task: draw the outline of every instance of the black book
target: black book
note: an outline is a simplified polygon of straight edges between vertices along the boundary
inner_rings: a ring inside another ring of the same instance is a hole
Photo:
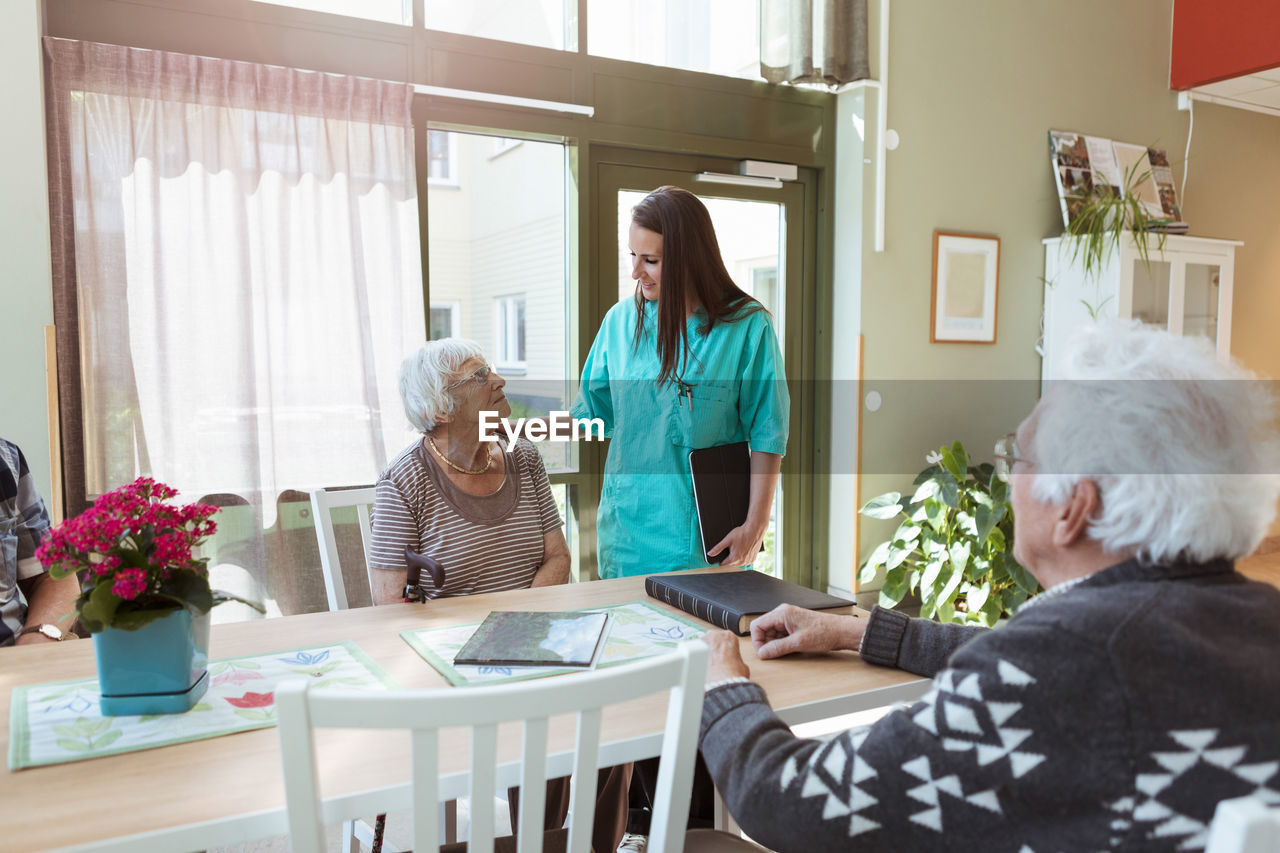
[[[709,563],[718,564],[728,557],[729,549],[725,548],[717,557],[709,556],[708,550],[716,546],[730,531],[746,522],[749,507],[750,489],[750,453],[747,441],[694,450],[689,453],[689,462],[704,556]]]
[[[807,609],[818,610],[852,606],[854,602],[791,583],[757,571],[745,570],[707,573],[676,572],[649,576],[645,578],[645,588],[648,595],[703,620],[741,635],[746,635],[754,618],[784,603]]]
[[[608,619],[607,613],[577,611],[561,612],[495,611],[489,614],[454,658],[454,665],[507,666],[565,666],[588,667],[592,665],[603,636]]]

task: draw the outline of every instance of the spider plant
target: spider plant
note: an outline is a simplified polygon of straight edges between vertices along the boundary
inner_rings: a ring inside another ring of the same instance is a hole
[[[1072,264],[1079,263],[1087,279],[1094,279],[1101,272],[1113,250],[1118,247],[1127,232],[1131,232],[1140,258],[1145,268],[1150,269],[1150,235],[1156,234],[1156,251],[1164,250],[1165,232],[1152,230],[1164,220],[1149,215],[1136,189],[1151,177],[1150,169],[1140,171],[1140,164],[1135,164],[1124,172],[1124,193],[1117,192],[1117,188],[1105,183],[1095,183],[1084,194],[1067,199],[1070,221],[1064,232],[1069,239]]]

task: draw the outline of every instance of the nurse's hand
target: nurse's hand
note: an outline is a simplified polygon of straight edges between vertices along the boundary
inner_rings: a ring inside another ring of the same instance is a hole
[[[763,527],[757,532],[745,524],[732,530],[708,553],[713,560],[727,550],[727,556],[720,561],[721,566],[743,566],[752,564],[761,549],[765,530]]]

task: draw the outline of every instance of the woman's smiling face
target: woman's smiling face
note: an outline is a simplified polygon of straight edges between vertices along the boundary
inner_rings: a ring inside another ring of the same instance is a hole
[[[648,301],[658,301],[661,286],[662,252],[663,240],[661,235],[633,223],[630,227],[629,236],[629,247],[632,265],[632,278],[638,282],[642,296]]]

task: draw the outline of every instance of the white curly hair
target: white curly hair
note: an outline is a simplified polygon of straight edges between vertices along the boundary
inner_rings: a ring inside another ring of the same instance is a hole
[[[425,434],[431,432],[438,424],[442,417],[454,411],[455,399],[447,386],[461,378],[458,373],[466,360],[485,357],[479,345],[471,340],[459,338],[445,338],[428,342],[403,360],[399,374],[398,386],[408,420],[415,429]]]
[[[1027,451],[1040,473],[1033,481],[1032,494],[1042,502],[1061,503],[1082,477],[1096,482],[1101,499],[1100,509],[1090,523],[1088,535],[1113,553],[1132,551],[1145,563],[1244,557],[1253,551],[1268,531],[1280,493],[1280,449],[1275,426],[1275,401],[1267,383],[1235,365],[1221,363],[1208,339],[1179,337],[1134,321],[1110,321],[1085,326],[1072,338],[1042,404]]]

